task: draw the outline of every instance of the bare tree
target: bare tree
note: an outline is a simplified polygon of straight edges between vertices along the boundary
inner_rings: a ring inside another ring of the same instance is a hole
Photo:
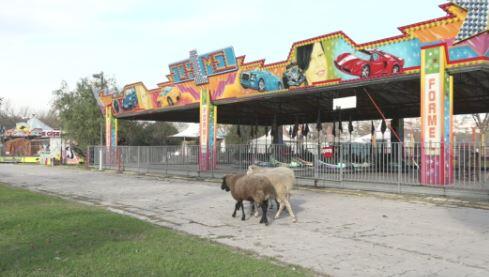
[[[49,126],[53,128],[58,129],[61,127],[61,123],[59,117],[57,116],[55,111],[51,110],[47,111],[40,111],[36,113],[36,117],[41,121],[45,123]]]
[[[487,138],[487,134],[489,133],[489,113],[484,113],[486,114],[472,114],[472,117],[475,123],[477,128],[480,130],[481,138],[481,142],[485,142],[485,138]]]
[[[27,106],[23,106],[19,108],[18,107],[17,115],[20,117],[24,119],[28,119],[32,117],[33,116],[33,112],[32,109]]]
[[[2,103],[1,109],[0,112],[0,126],[3,126],[3,128],[8,129],[15,127],[15,124],[23,119],[19,116],[19,115],[15,110],[8,99],[5,99]]]

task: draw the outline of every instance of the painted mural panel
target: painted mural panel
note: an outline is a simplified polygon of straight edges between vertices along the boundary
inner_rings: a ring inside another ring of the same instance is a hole
[[[155,89],[148,90],[141,82],[126,86],[119,95],[113,95],[110,101],[101,101],[112,105],[114,113],[135,112],[154,109],[163,109],[200,102],[200,90],[209,90],[212,101],[233,98],[240,98],[267,93],[279,93],[313,86],[317,87],[334,85],[344,82],[367,82],[373,78],[382,78],[400,74],[420,74],[421,56],[421,48],[432,45],[446,45],[448,52],[448,69],[452,66],[463,66],[465,62],[489,62],[489,35],[487,31],[466,35],[461,40],[458,35],[473,15],[470,7],[456,2],[439,6],[447,12],[446,16],[406,26],[399,28],[402,35],[362,44],[358,44],[342,32],[338,32],[294,43],[287,58],[283,61],[266,65],[264,60],[246,62],[244,56],[236,57],[233,48],[229,47],[198,56],[195,63],[205,81],[196,83],[191,58],[170,65],[169,81],[161,84]]]
[[[141,83],[128,85],[118,94],[112,95],[112,102],[111,102],[113,113],[116,114],[127,112],[134,112],[148,110],[165,108],[178,105],[183,105],[198,102],[199,94],[197,91],[197,87],[187,82],[188,83],[183,83],[164,86],[157,89],[149,90]]]

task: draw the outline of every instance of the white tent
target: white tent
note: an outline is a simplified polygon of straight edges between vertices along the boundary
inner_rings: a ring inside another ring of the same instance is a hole
[[[252,145],[256,146],[255,150],[256,148],[257,153],[265,153],[266,151],[266,147],[271,145],[272,144],[272,140],[271,131],[269,131],[268,135],[264,135],[258,138],[250,140],[250,145]],[[286,130],[286,128],[284,128],[283,135],[282,139],[284,144],[292,147],[293,151],[297,151],[297,140],[291,138]],[[310,141],[306,142],[304,139],[300,145],[302,145],[302,147],[306,147],[308,149],[313,151],[317,149],[317,141],[315,140]]]
[[[272,140],[271,131],[269,131],[267,135],[264,135],[258,138],[250,140],[250,144],[257,145],[268,145],[272,144]],[[295,143],[296,142],[292,139],[290,137],[286,131],[285,129],[284,129],[282,138],[284,143],[287,144]]]
[[[382,135],[381,131],[376,131],[375,133],[375,137],[376,141],[380,141],[383,139],[385,140],[383,141],[389,142],[391,138],[391,132],[388,130],[387,129],[383,136]],[[354,139],[353,140],[352,142],[359,143],[371,143],[372,134],[368,134]]]
[[[199,136],[199,125],[197,124],[189,124],[189,125],[187,128],[180,132],[176,134],[171,136],[171,137],[182,138],[198,138]]]
[[[171,136],[171,137],[188,139],[196,139],[200,137],[199,126],[199,124],[196,124],[192,123],[194,124],[189,124],[187,128],[180,132],[176,134]],[[217,135],[217,139],[222,139],[224,138],[224,134],[218,130]]]

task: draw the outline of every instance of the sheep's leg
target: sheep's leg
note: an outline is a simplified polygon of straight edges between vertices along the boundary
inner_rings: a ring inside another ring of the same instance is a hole
[[[286,193],[285,195],[285,199],[289,204],[290,206],[290,193]],[[286,209],[286,206],[282,208],[281,213],[284,209],[285,207]],[[289,214],[290,216],[290,211]]]
[[[259,204],[255,202],[254,204],[256,209],[254,215],[255,217],[259,217],[259,210],[258,212],[259,209],[258,208],[260,207]]]
[[[235,207],[235,209],[232,215],[232,217],[236,217],[236,213],[240,206],[240,202],[238,202],[240,201],[236,202]]]
[[[275,216],[275,219],[279,218],[280,215],[285,207],[284,203],[281,203],[286,201],[286,198],[282,199],[284,200],[278,199],[279,205],[278,205],[279,207],[277,212]]]
[[[265,225],[268,225],[267,212],[268,205],[268,201],[266,200],[261,203],[262,213],[263,211],[262,216],[262,217],[260,221],[260,223],[265,223]]]
[[[270,201],[272,201],[270,197],[267,201],[268,201],[268,203],[269,209],[273,209],[273,202]]]
[[[289,201],[285,201],[285,205],[289,214],[293,219],[294,224],[296,222],[297,222],[296,216],[295,216],[293,212]]]
[[[253,201],[252,203],[251,201],[251,209],[250,216],[254,215],[256,217],[260,216],[259,215],[258,209],[258,205],[257,203]]]
[[[269,207],[271,211],[274,207],[273,206],[273,202],[272,198],[269,198]],[[278,210],[280,205],[276,198],[273,198],[275,202],[277,209]]]
[[[245,213],[243,203],[242,201],[241,203],[242,216],[241,220],[244,221],[245,219]]]

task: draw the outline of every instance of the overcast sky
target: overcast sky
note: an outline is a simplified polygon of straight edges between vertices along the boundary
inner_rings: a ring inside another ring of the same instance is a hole
[[[0,97],[4,97],[16,108],[27,106],[35,111],[48,110],[53,90],[57,89],[64,79],[72,89],[78,80],[103,70],[107,75],[116,79],[119,86],[142,80],[150,89],[165,80],[168,73],[168,64],[187,58],[189,50],[196,49],[201,53],[233,45],[237,55],[246,55],[248,61],[265,58],[268,63],[285,59],[293,42],[339,30],[346,32],[351,38],[360,43],[400,34],[397,27],[445,15],[438,5],[447,2],[435,0],[378,0],[374,1],[332,0],[293,0],[201,1],[184,0],[178,1],[111,0],[56,1],[48,0],[0,0],[0,79],[2,86]]]

